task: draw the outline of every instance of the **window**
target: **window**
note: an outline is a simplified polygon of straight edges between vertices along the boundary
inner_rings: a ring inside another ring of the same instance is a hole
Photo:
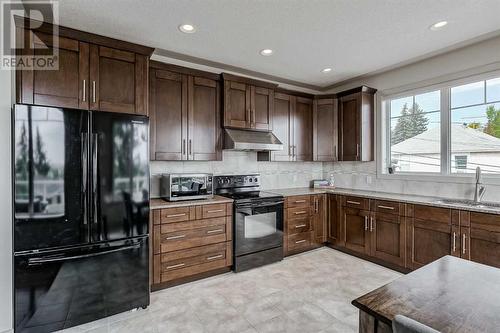
[[[483,173],[500,174],[500,73],[483,79],[456,82],[435,88],[383,99],[383,132],[386,136],[382,138],[382,169],[384,173],[397,174],[421,174],[452,175],[474,173],[477,167],[481,167]]]

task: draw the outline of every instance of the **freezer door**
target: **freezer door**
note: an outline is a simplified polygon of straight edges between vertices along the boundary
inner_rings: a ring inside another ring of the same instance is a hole
[[[147,117],[104,112],[93,112],[91,116],[92,136],[91,154],[92,184],[92,215],[91,234],[93,242],[108,241],[144,235],[148,234],[149,210],[149,123]]]
[[[15,252],[36,249],[43,249],[84,244],[89,242],[89,232],[86,216],[88,199],[87,192],[88,169],[86,162],[88,158],[88,112],[80,110],[22,105],[15,105],[13,111],[13,148],[14,208],[14,248]]]
[[[149,306],[148,249],[148,236],[142,238],[83,247],[65,251],[34,255],[18,255],[14,256],[15,268],[14,298],[15,304],[15,332],[50,332],[78,325],[135,308]]]

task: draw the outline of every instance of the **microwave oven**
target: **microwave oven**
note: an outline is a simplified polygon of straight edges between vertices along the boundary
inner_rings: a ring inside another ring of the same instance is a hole
[[[204,199],[213,198],[213,174],[162,174],[160,180],[160,196],[167,201],[176,201],[187,200]]]

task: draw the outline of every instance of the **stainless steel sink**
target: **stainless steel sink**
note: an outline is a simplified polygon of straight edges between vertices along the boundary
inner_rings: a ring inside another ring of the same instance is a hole
[[[490,208],[500,208],[500,203],[492,202],[476,202],[472,200],[464,199],[442,199],[436,201],[437,203],[450,204],[455,204],[469,206],[473,207]]]

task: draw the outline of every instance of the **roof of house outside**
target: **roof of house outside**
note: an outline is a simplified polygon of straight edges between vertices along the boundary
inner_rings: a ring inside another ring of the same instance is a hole
[[[500,139],[485,133],[481,130],[474,129],[458,124],[451,124],[452,146],[451,148],[453,153],[465,153],[469,152],[473,153],[486,152],[500,152]],[[440,138],[441,132],[439,127],[433,127],[422,133],[399,143],[391,147],[392,154],[440,154]]]

